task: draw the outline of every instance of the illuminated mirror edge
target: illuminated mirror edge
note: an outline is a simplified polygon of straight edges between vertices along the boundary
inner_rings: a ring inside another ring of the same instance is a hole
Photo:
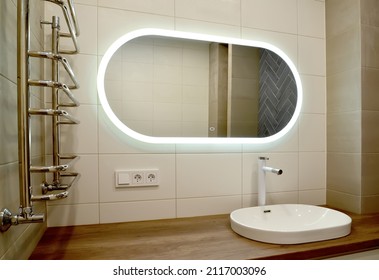
[[[128,33],[122,36],[113,43],[106,51],[99,65],[97,79],[97,89],[100,102],[106,114],[115,126],[123,132],[133,138],[148,143],[181,144],[262,144],[274,142],[288,133],[295,124],[300,114],[303,96],[302,85],[300,76],[294,64],[288,56],[280,49],[268,43],[257,41],[242,39],[210,35],[161,29],[145,28],[147,29],[139,29]],[[105,73],[109,62],[116,51],[124,44],[132,39],[147,35],[153,35],[177,38],[198,40],[211,41],[222,43],[227,43],[255,47],[264,48],[274,52],[284,60],[290,68],[295,78],[297,89],[297,101],[294,113],[290,121],[282,130],[275,134],[268,137],[258,138],[227,137],[219,138],[214,137],[210,138],[204,137],[154,137],[141,134],[129,128],[115,115],[108,102],[105,91],[104,83]]]

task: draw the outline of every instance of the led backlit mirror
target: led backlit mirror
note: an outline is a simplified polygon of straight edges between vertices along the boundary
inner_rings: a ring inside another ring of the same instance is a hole
[[[290,130],[298,118],[302,101],[302,88],[299,75],[294,65],[287,55],[274,46],[263,42],[157,29],[141,29],[125,35],[112,44],[105,54],[100,64],[98,75],[98,92],[101,103],[107,115],[118,128],[130,136],[145,142],[156,143],[266,143],[278,139]]]

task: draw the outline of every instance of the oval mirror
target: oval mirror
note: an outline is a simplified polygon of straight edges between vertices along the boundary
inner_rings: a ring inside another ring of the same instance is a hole
[[[285,53],[274,46],[263,42],[158,29],[141,29],[124,35],[111,45],[101,60],[98,73],[98,92],[100,101],[107,115],[120,130],[132,137],[145,142],[156,143],[265,143],[277,140],[291,129],[299,116],[302,100],[302,88],[300,78],[295,66]]]

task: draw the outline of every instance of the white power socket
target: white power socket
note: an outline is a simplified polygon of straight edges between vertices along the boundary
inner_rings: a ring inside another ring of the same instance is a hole
[[[115,174],[115,180],[116,186],[117,188],[128,187],[135,187],[154,186],[158,186],[159,184],[159,169],[147,169],[145,170],[124,170],[116,171]]]

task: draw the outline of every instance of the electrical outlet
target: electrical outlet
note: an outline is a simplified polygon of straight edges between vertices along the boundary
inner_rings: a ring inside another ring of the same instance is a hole
[[[132,184],[135,185],[143,185],[144,181],[144,173],[140,171],[134,171],[136,172],[132,172]]]
[[[145,184],[150,186],[159,185],[159,170],[157,169],[153,170],[147,170],[144,172],[145,176]]]
[[[159,169],[145,169],[139,170],[135,170],[123,170],[115,171],[115,180],[116,188],[142,187],[146,186],[150,187],[159,185]]]

